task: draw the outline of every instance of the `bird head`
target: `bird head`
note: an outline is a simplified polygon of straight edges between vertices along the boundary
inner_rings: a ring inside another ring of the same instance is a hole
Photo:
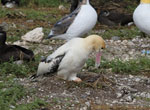
[[[101,37],[97,35],[91,35],[85,38],[87,46],[88,47],[94,51],[98,51],[102,49],[105,49],[105,42],[102,37]]]
[[[150,0],[141,0],[140,2],[142,3],[149,4],[150,2]]]
[[[88,50],[92,52],[92,51],[96,51],[96,59],[95,66],[98,67],[100,66],[101,54],[101,50],[104,49],[105,49],[106,45],[105,47],[105,42],[102,37],[101,37],[97,35],[92,35],[88,36],[86,39],[85,37],[86,43],[86,48],[88,48]]]

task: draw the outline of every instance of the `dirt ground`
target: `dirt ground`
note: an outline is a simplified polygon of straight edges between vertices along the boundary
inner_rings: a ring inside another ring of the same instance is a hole
[[[49,77],[39,78],[33,81],[28,78],[18,78],[19,83],[23,85],[26,88],[35,91],[33,95],[27,96],[27,98],[22,100],[18,102],[18,104],[30,102],[36,97],[44,100],[48,103],[47,107],[40,108],[43,110],[150,110],[150,77],[142,75],[125,75],[113,74],[109,69],[104,73],[88,72],[90,71],[84,69],[80,74],[79,72],[79,77],[84,81],[80,83],[77,83],[65,81],[61,79],[56,76]],[[104,56],[110,60],[115,56],[116,56],[122,59],[126,58],[127,60],[131,58],[131,59],[141,55],[141,51],[144,49],[150,49],[150,39],[137,37],[137,38],[129,40],[131,42],[125,41],[117,41],[107,40],[106,42],[108,47],[104,53],[103,57]],[[7,18],[0,18],[0,23],[4,22],[17,24],[18,25],[22,25],[22,28],[26,27],[28,31],[29,30],[34,28],[38,26],[44,27],[44,28],[48,27],[47,21],[34,21],[31,23],[23,22],[27,20],[25,17],[19,19],[15,18],[14,19],[6,17]],[[52,46],[54,51],[60,44],[56,46]],[[46,50],[42,47],[46,47],[46,45],[40,44],[43,45],[40,49]],[[95,29],[97,29],[100,27],[99,23]],[[142,41],[139,44],[138,41],[140,40]],[[19,28],[14,31],[19,31]],[[136,48],[141,45],[141,48]]]

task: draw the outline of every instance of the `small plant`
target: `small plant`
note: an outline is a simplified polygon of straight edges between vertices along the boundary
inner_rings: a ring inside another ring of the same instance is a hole
[[[38,6],[44,6],[49,7],[60,6],[58,5],[65,3],[60,0],[20,0],[20,6],[35,6],[33,5]]]
[[[130,27],[132,28],[125,27],[127,28],[119,29],[106,29],[106,31],[105,32],[101,34],[105,39],[109,39],[114,36],[117,36],[121,38],[122,39],[130,39],[134,38],[139,35],[140,37],[141,33],[136,27]]]
[[[138,74],[147,70],[149,70],[150,64],[150,59],[146,57],[141,57],[141,58],[129,60],[130,61],[124,61],[117,59],[110,61],[103,61],[101,65],[103,65],[100,67],[105,68],[110,68],[113,70],[111,71],[115,73],[119,74],[117,73],[126,74]]]

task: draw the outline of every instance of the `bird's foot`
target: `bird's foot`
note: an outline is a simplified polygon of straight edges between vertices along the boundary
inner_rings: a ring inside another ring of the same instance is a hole
[[[83,81],[79,78],[77,77],[76,77],[77,78],[72,81],[79,83]]]

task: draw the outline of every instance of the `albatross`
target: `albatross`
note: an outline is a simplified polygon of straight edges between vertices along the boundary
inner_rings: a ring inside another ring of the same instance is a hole
[[[66,43],[60,47],[53,53],[46,58],[40,62],[38,68],[37,73],[30,77],[33,79],[39,76],[52,75],[57,74],[61,78],[65,80],[73,81],[77,82],[81,82],[82,81],[81,79],[77,77],[77,73],[81,70],[85,63],[88,58],[89,54],[93,52],[96,52],[96,62],[95,64],[97,68],[100,64],[101,49],[104,49],[105,47],[105,43],[102,37],[101,37],[97,35],[91,35],[85,38],[74,38]]]
[[[47,38],[58,39],[69,40],[76,37],[81,37],[85,34],[89,32],[95,25],[97,21],[97,14],[94,8],[90,5],[89,0],[79,0],[78,5],[78,6],[73,12],[68,15],[64,17],[55,24],[51,30]]]
[[[150,0],[141,0],[139,5],[138,6],[135,10],[133,14],[133,19],[136,26],[143,32],[149,35],[150,35]]]
[[[4,31],[0,31],[0,63],[7,62],[11,60],[12,59],[14,61],[20,60],[31,61],[29,60],[34,60],[34,53],[30,50],[24,48],[16,45],[8,45],[4,42],[6,42],[6,32]]]

